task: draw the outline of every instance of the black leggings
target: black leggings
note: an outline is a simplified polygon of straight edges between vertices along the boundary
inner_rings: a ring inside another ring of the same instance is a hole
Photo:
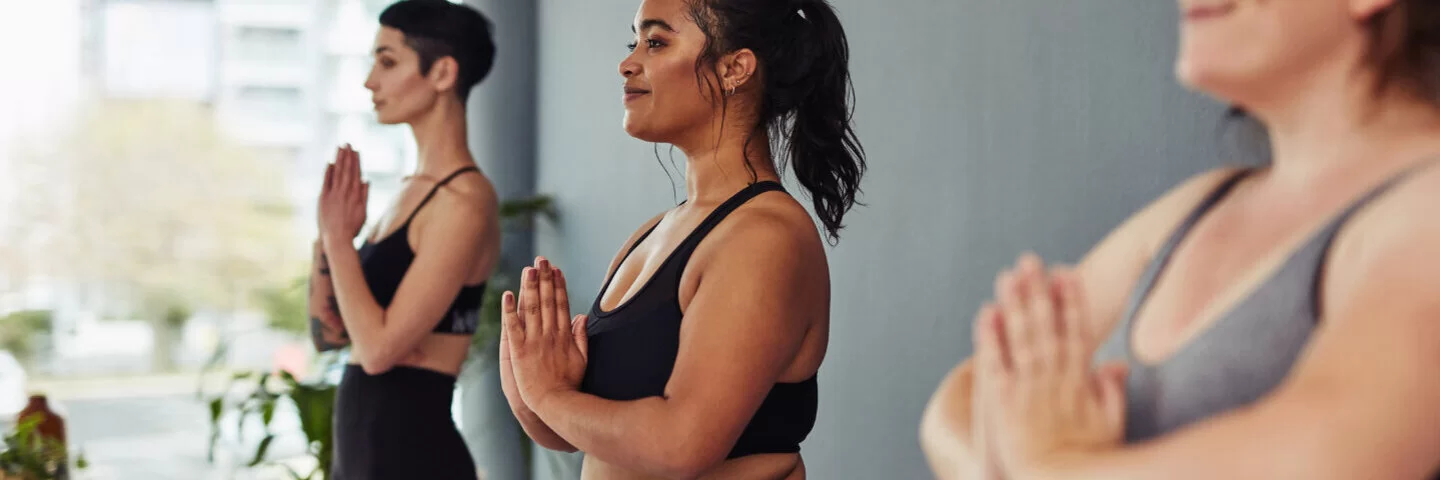
[[[334,419],[334,455],[332,461],[332,480],[389,480],[394,479],[477,480],[476,467],[450,415],[456,377],[430,370],[410,367],[397,367],[378,375],[368,375],[358,365],[347,365],[337,392]]]

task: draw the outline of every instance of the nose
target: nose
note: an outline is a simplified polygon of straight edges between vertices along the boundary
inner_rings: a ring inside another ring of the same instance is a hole
[[[376,78],[375,71],[372,69],[367,76],[364,83],[364,87],[372,92],[372,93],[377,91],[379,87],[379,84]]]
[[[618,69],[621,76],[627,79],[638,74],[641,70],[640,63],[634,60],[634,53],[629,54],[619,64]]]

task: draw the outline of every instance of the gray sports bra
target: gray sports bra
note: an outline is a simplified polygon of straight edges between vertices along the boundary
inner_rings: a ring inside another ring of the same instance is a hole
[[[1186,218],[1159,251],[1137,283],[1122,320],[1096,354],[1099,361],[1125,360],[1128,364],[1126,442],[1137,442],[1161,435],[1202,419],[1252,403],[1269,392],[1282,381],[1309,340],[1320,316],[1319,282],[1327,254],[1337,232],[1355,212],[1413,173],[1435,162],[1426,162],[1399,173],[1356,200],[1298,248],[1275,273],[1240,302],[1163,361],[1153,365],[1136,361],[1130,343],[1134,317],[1168,264],[1176,248],[1197,222],[1252,170],[1243,170],[1220,185]]]

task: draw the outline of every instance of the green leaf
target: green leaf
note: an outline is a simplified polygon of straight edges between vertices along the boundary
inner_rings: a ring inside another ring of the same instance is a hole
[[[254,459],[246,466],[253,467],[258,465],[263,462],[266,453],[271,443],[275,437],[273,434],[268,434],[261,441],[256,451]]]
[[[271,376],[271,372],[265,372],[260,375],[258,380],[256,384],[257,391],[266,394],[270,394],[269,390],[267,390],[267,381]]]
[[[214,464],[214,454],[220,436],[220,432],[218,428],[213,428],[210,436],[209,437],[207,452],[207,462]]]
[[[267,427],[269,426],[274,416],[277,401],[271,400],[262,404],[261,408],[262,410],[262,423]]]
[[[281,379],[291,388],[295,387],[299,382],[295,378],[289,371],[281,370],[280,375]]]

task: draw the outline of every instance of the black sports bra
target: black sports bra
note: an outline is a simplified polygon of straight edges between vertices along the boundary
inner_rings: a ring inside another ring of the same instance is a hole
[[[460,169],[447,176],[434,186],[400,227],[389,235],[372,244],[368,239],[358,251],[366,281],[377,303],[383,307],[388,307],[392,301],[406,272],[415,258],[415,254],[407,240],[408,229],[415,216],[435,194],[437,190],[457,176],[468,171],[479,171],[475,166],[468,166]],[[485,289],[485,282],[477,285],[468,285],[463,287],[443,317],[439,319],[432,333],[470,335],[478,328],[480,309]]]
[[[682,241],[636,295],[608,313],[602,310],[600,302],[613,277],[607,280],[591,309],[587,325],[588,339],[588,362],[581,386],[582,391],[613,400],[629,400],[663,395],[677,358],[682,317],[678,299],[680,281],[685,267],[698,244],[721,221],[742,204],[761,193],[784,190],[778,183],[761,181],[746,188],[715,209],[687,238]],[[754,454],[799,452],[800,444],[812,429],[816,420],[818,397],[816,376],[798,383],[775,383],[726,458],[735,458]],[[633,244],[620,263],[653,231],[653,227]]]

